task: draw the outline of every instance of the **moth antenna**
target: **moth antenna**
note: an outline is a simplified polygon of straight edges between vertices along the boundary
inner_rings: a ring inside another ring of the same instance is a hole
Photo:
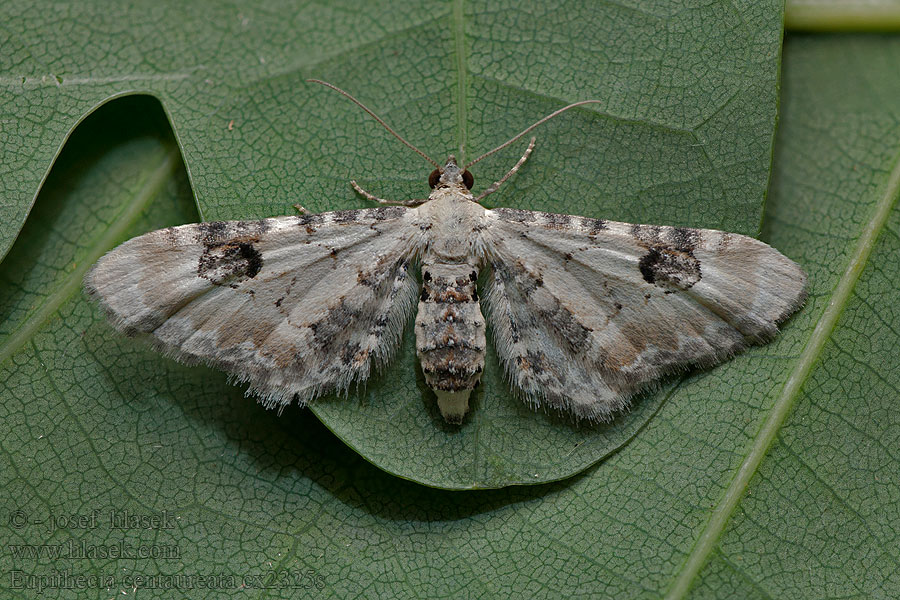
[[[539,120],[515,136],[499,146],[482,155],[468,163],[463,167],[463,171],[467,169],[483,159],[495,153],[513,143],[540,125],[568,110],[583,105],[593,103],[600,103],[600,100],[585,100],[570,104],[550,114]]]
[[[387,130],[391,134],[404,144],[437,168],[441,170],[441,165],[427,155],[402,137],[389,126],[377,115],[371,110],[349,93],[338,87],[330,83],[316,79],[306,79],[307,82],[317,83],[329,88],[341,94],[353,102],[365,111]]]

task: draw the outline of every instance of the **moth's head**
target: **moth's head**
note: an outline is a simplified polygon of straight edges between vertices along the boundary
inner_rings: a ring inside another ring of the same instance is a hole
[[[429,176],[429,185],[432,189],[437,188],[464,185],[466,189],[471,189],[474,183],[474,179],[471,173],[467,170],[461,170],[457,164],[454,156],[450,155],[442,168],[435,169]]]

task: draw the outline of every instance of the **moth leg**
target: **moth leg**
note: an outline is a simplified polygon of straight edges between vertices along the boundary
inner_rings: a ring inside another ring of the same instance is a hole
[[[479,196],[475,198],[475,202],[480,202],[483,198],[499,189],[500,186],[513,175],[517,172],[522,165],[528,158],[533,150],[535,144],[536,138],[532,136],[530,143],[522,156],[518,161],[503,177],[486,188]]]
[[[351,180],[350,182],[355,191],[369,200],[381,204],[392,205],[417,206],[425,202],[425,199],[414,199],[403,201],[398,201],[383,199],[374,195],[360,187],[355,180]]]
[[[311,211],[298,203],[293,205],[293,206],[297,211],[300,215],[306,215],[311,214]]]

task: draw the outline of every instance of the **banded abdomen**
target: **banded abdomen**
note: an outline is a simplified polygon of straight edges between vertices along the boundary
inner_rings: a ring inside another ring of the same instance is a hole
[[[484,366],[485,352],[485,322],[480,310],[476,288],[478,268],[470,264],[452,264],[428,263],[427,258],[422,267],[423,286],[416,319],[416,332],[417,352],[427,383],[436,393],[440,410],[446,421],[460,424],[468,408],[468,399],[472,389],[478,384]]]

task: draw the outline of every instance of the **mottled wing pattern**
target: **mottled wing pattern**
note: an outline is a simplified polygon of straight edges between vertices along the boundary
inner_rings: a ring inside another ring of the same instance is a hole
[[[399,206],[247,221],[192,224],[151,232],[128,241],[104,256],[86,276],[86,288],[105,308],[117,328],[128,334],[148,333],[163,351],[187,363],[202,362],[227,371],[241,381],[247,381],[267,406],[285,406],[296,396],[301,404],[332,390],[345,390],[352,382],[366,379],[372,366],[385,363],[398,346],[400,334],[416,297],[418,285],[408,272],[422,242],[416,210]]]
[[[486,257],[493,268],[487,295],[488,319],[498,353],[511,380],[533,404],[570,412],[578,418],[606,420],[627,404],[629,398],[658,377],[693,364],[708,366],[722,361],[752,343],[767,342],[777,331],[776,326],[804,302],[806,277],[797,264],[762,242],[742,235],[711,230],[628,224],[572,216],[501,208],[487,211],[487,225],[481,235]]]

